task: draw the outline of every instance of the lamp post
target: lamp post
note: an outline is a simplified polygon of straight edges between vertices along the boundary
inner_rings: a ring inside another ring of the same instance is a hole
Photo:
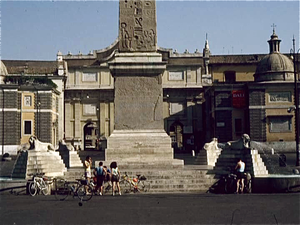
[[[298,83],[298,75],[297,77],[298,69],[298,65],[299,61],[298,60],[298,56],[300,49],[296,52],[295,43],[295,39],[293,36],[293,49],[291,49],[291,52],[293,56],[294,74],[294,99],[295,107],[291,110],[289,111],[294,111],[295,113],[295,132],[296,150],[296,166],[300,166],[300,159],[299,140],[299,102]]]

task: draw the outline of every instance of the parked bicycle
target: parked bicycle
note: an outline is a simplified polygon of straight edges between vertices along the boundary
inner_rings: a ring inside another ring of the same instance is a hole
[[[31,196],[34,196],[41,193],[44,195],[48,195],[50,191],[50,183],[51,185],[53,181],[51,178],[44,176],[46,174],[42,173],[38,173],[36,174],[31,174],[28,176],[33,176],[32,180],[29,181],[28,186],[28,191]]]
[[[225,194],[230,194],[234,193],[237,189],[237,175],[232,172],[234,171],[231,171],[231,168],[228,168],[230,172],[229,173],[229,174],[223,176],[215,183],[209,188],[208,192],[214,193]],[[250,193],[252,192],[252,188],[251,175],[248,173],[244,173],[244,193]]]
[[[120,185],[122,185],[123,192],[127,193],[134,192],[134,193],[139,192],[148,192],[150,189],[150,184],[147,180],[147,178],[143,175],[137,174],[136,177],[132,178],[129,177],[125,171],[125,175],[121,176]]]
[[[61,201],[65,200],[69,195],[73,195],[73,198],[77,197],[82,201],[87,201],[91,199],[93,195],[93,188],[89,183],[88,185],[87,180],[81,179],[76,179],[76,181],[67,181],[64,179],[57,178],[56,180],[55,178],[55,191],[54,189],[55,194],[55,198]]]
[[[237,189],[237,175],[235,174],[231,171],[226,177],[225,175],[225,193],[235,193]],[[244,181],[244,188],[243,192],[246,193],[251,193],[252,191],[251,175],[248,173],[244,173],[243,177]],[[239,191],[241,191],[241,185],[239,188]]]

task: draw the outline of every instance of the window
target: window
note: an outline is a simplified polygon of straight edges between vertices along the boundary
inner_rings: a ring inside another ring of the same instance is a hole
[[[241,135],[242,133],[242,119],[238,118],[240,119],[235,119],[235,131],[236,135]]]
[[[32,97],[29,95],[25,95],[24,98],[24,106],[32,106]]]
[[[84,72],[82,76],[82,81],[88,82],[92,82],[97,81],[97,73],[88,73]]]
[[[226,71],[225,73],[224,71],[225,79],[225,83],[235,83],[236,81],[236,73],[233,71]]]
[[[271,116],[273,117],[269,117],[270,131],[271,132],[279,132],[277,133],[291,132],[292,130],[292,121],[290,116]]]
[[[170,115],[178,114],[181,115],[184,113],[184,107],[182,103],[170,103]]]
[[[183,73],[184,75],[183,71],[169,71],[169,80],[175,81],[179,81],[184,79]]]
[[[269,102],[290,102],[292,101],[291,96],[291,92],[270,92],[269,95]]]
[[[90,104],[84,104],[83,107],[83,115],[87,115],[85,116],[92,115],[96,115],[96,105]]]
[[[32,121],[24,121],[24,134],[27,135],[31,135],[32,133]]]

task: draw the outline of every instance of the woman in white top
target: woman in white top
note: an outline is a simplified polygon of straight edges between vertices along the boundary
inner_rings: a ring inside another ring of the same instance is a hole
[[[112,194],[114,197],[115,193],[115,189],[116,185],[119,193],[120,196],[121,194],[120,186],[119,182],[120,176],[120,172],[117,166],[117,163],[115,162],[113,162],[110,164],[112,177],[111,176],[112,188]]]

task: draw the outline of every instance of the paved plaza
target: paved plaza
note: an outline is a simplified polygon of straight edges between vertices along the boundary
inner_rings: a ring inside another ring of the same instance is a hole
[[[16,225],[33,224],[37,225],[76,224],[142,224],[300,224],[300,217],[299,213],[300,197],[300,193],[278,194],[260,194],[226,195],[206,194],[202,193],[198,194],[133,194],[118,196],[94,196],[89,202],[85,202],[80,207],[78,199],[69,198],[65,201],[57,201],[54,196],[37,196],[33,197],[25,195],[14,196],[8,193],[3,193],[0,195],[1,201],[1,209],[0,216],[2,225]]]

